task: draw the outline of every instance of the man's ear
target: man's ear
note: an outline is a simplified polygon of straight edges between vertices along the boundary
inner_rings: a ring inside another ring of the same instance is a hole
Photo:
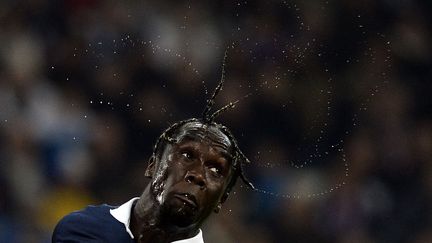
[[[229,195],[229,193],[230,192],[226,191],[221,198],[221,199],[218,203],[214,210],[215,213],[219,213],[219,212],[221,208],[223,203],[225,202]]]
[[[215,207],[214,212],[217,213],[219,212],[221,208],[223,203],[225,203],[237,180],[238,176],[238,174],[234,174],[229,181],[229,182],[220,200],[217,205],[217,207]]]
[[[227,199],[230,193],[230,191],[226,191],[223,195],[220,201],[221,204],[223,204]]]
[[[152,178],[153,174],[154,174],[155,166],[156,163],[155,162],[156,160],[154,156],[151,156],[148,162],[148,165],[145,172],[145,176],[149,178]]]

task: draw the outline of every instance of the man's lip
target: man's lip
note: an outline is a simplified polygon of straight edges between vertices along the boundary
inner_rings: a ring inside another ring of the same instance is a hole
[[[191,205],[196,208],[198,207],[198,205],[196,201],[196,198],[192,195],[188,193],[177,193],[179,194],[175,194],[174,196],[179,199]]]

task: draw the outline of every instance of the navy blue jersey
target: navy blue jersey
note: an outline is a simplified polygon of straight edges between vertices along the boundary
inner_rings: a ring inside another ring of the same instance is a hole
[[[64,242],[66,243],[81,242],[128,243],[133,243],[134,241],[130,236],[125,229],[125,225],[114,218],[110,213],[110,209],[114,209],[115,207],[104,204],[105,205],[93,206],[89,206],[82,210],[74,212],[66,216],[57,224],[52,237],[52,242]]]

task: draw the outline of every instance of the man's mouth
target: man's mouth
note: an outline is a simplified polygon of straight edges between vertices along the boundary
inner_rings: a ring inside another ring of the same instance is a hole
[[[198,208],[198,205],[195,196],[192,195],[188,193],[181,193],[173,195],[180,200],[194,208]]]

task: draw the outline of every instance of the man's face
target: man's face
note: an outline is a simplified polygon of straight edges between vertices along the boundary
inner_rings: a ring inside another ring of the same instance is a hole
[[[231,143],[227,136],[220,131],[219,129],[196,122],[186,124],[175,137],[177,143],[168,144],[156,164],[156,168],[153,177],[152,185],[157,201],[161,205],[162,213],[178,226],[184,227],[196,224],[200,225],[211,213],[220,202],[233,173],[231,152],[233,148]]]

